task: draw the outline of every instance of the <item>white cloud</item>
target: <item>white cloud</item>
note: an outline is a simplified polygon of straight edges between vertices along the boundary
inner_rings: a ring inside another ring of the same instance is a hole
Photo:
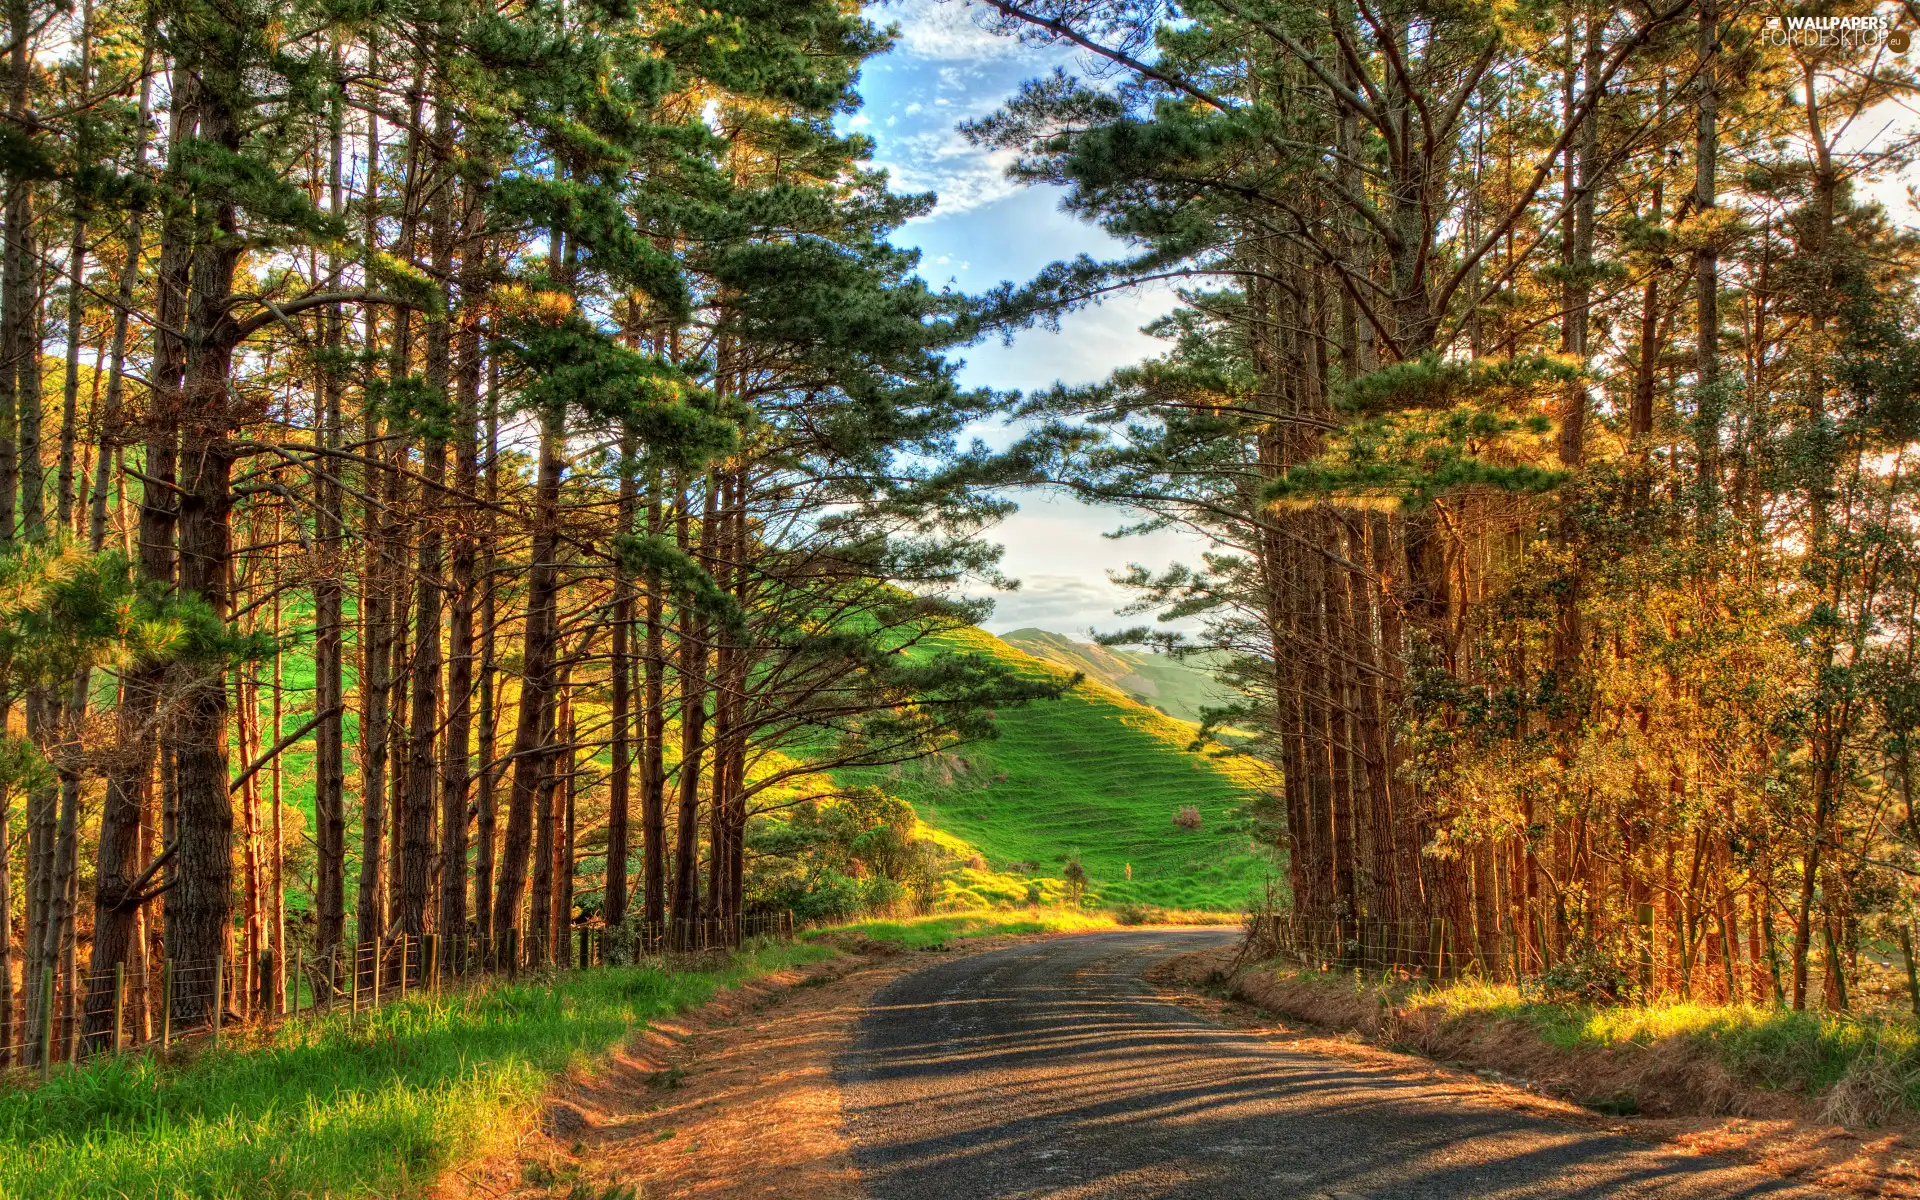
[[[1141,327],[1172,310],[1178,303],[1170,287],[1152,285],[1114,295],[1101,304],[1064,316],[1058,333],[1040,327],[1020,332],[1010,346],[991,341],[968,349],[962,379],[968,383],[1037,390],[1059,383],[1079,385],[1103,379],[1116,368],[1165,352],[1165,344],[1141,332]]]
[[[1010,149],[985,150],[971,145],[956,129],[936,129],[889,139],[881,145],[878,162],[888,168],[899,186],[908,191],[935,191],[939,197],[937,215],[948,216],[974,209],[1013,194],[1021,186],[1005,175],[1018,153]]]
[[[902,187],[911,192],[939,192],[941,203],[934,212],[946,218],[1009,197],[1022,186],[1005,175],[1020,155],[1016,150],[984,150],[967,141],[957,129],[931,129],[888,139],[879,146],[879,161]]]
[[[1133,599],[1133,592],[1112,583],[1106,574],[1137,561],[1157,571],[1178,560],[1197,564],[1206,543],[1189,534],[1174,529],[1116,541],[1100,536],[1135,515],[1119,509],[1093,507],[1057,494],[1022,489],[1013,496],[1021,505],[1020,511],[997,528],[992,537],[1004,545],[1003,570],[1021,581],[1019,591],[990,593],[996,609],[985,625],[996,633],[1031,626],[1084,637],[1089,630],[1109,631],[1137,624],[1156,624],[1150,615],[1120,616],[1114,611]],[[1190,630],[1194,623],[1186,620],[1165,627]]]
[[[1089,628],[1113,622],[1112,611],[1119,599],[1111,585],[1076,576],[1056,575],[1030,575],[1023,579],[1020,591],[994,593],[995,610],[988,623],[996,633],[1031,627],[1084,636]]]
[[[870,15],[879,22],[899,24],[900,44],[907,52],[925,59],[947,61],[973,61],[1016,53],[1020,48],[1014,40],[994,34],[987,26],[993,11],[969,0],[887,0],[873,6]]]

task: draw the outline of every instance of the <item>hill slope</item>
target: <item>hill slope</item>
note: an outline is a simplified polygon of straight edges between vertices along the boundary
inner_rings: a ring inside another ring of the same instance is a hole
[[[998,713],[1001,737],[922,763],[847,779],[884,788],[910,802],[925,825],[971,847],[985,859],[985,871],[961,872],[957,883],[984,898],[1010,899],[991,876],[1004,872],[1057,879],[1071,856],[1078,854],[1092,890],[1103,902],[1234,910],[1259,889],[1267,862],[1251,845],[1235,812],[1254,791],[1275,785],[1270,771],[1249,759],[1216,759],[1186,751],[1194,729],[1089,678],[1064,699]],[[1013,661],[1021,671],[1063,676],[1069,672],[977,628],[949,639],[954,648]],[[1187,805],[1199,810],[1200,828],[1182,828],[1173,819]]]
[[[1083,643],[1058,633],[1028,627],[1002,635],[1000,640],[1030,655],[1081,672],[1143,704],[1184,721],[1201,722],[1203,707],[1221,707],[1233,700],[1233,694],[1211,676],[1197,660],[1180,660],[1165,655]]]

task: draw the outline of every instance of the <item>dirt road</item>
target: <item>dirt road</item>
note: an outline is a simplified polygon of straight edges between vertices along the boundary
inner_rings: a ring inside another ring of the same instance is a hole
[[[944,962],[900,977],[875,994],[853,1044],[834,1064],[856,1164],[872,1200],[957,1200],[978,1197],[1137,1197],[1236,1200],[1243,1197],[1810,1197],[1826,1194],[1747,1168],[1676,1152],[1328,1057],[1292,1051],[1254,1034],[1223,1027],[1157,997],[1141,972],[1173,955],[1222,943],[1233,931],[1145,930],[1057,939]]]

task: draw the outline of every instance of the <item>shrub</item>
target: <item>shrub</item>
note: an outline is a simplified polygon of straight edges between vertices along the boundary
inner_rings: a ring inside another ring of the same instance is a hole
[[[1076,854],[1069,859],[1062,872],[1062,878],[1066,885],[1069,901],[1076,906],[1082,904],[1085,897],[1087,882],[1087,875]]]
[[[1613,948],[1589,943],[1575,948],[1573,952],[1540,975],[1528,980],[1522,989],[1528,997],[1545,1003],[1599,1007],[1608,1007],[1632,1001],[1639,992],[1632,965]]]
[[[1197,806],[1189,805],[1181,807],[1173,818],[1173,823],[1180,828],[1197,831],[1202,827],[1202,818]]]
[[[891,913],[897,910],[908,897],[908,888],[896,880],[881,876],[875,876],[864,881],[863,892],[864,907],[867,911]]]

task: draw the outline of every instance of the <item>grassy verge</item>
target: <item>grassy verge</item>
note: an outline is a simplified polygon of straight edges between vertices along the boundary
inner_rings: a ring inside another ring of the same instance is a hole
[[[953,940],[996,935],[1077,932],[1119,928],[1111,913],[1065,909],[1007,910],[979,910],[896,919],[870,919],[814,932],[808,936],[852,935],[876,941],[892,942],[910,950],[928,949]]]
[[[1466,981],[1434,987],[1268,964],[1244,972],[1231,983],[1235,993],[1257,1005],[1428,1055],[1521,1076],[1604,1112],[1686,1115],[1742,1113],[1762,1108],[1850,1124],[1871,1124],[1920,1113],[1920,1038],[1911,1021],[1889,1016],[1803,1012],[1748,1005],[1660,1004],[1601,1008],[1538,1001],[1511,985]]]
[[[893,942],[910,951],[935,947],[952,940],[997,935],[1086,932],[1144,925],[1191,924],[1237,924],[1242,918],[1237,914],[1189,910],[1152,909],[1133,906],[1118,910],[1058,908],[1014,909],[978,909],[898,919],[870,919],[816,931],[808,936],[853,935],[876,941]]]
[[[362,1016],[351,1028],[342,1016],[284,1026],[258,1045],[203,1052],[175,1063],[135,1054],[59,1075],[41,1087],[0,1092],[0,1197],[332,1197],[415,1195],[448,1166],[483,1154],[528,1121],[552,1075],[613,1048],[648,1020],[697,1006],[721,988],[779,969],[831,957],[831,948],[799,943],[746,951],[711,969],[610,968],[412,999]]]

